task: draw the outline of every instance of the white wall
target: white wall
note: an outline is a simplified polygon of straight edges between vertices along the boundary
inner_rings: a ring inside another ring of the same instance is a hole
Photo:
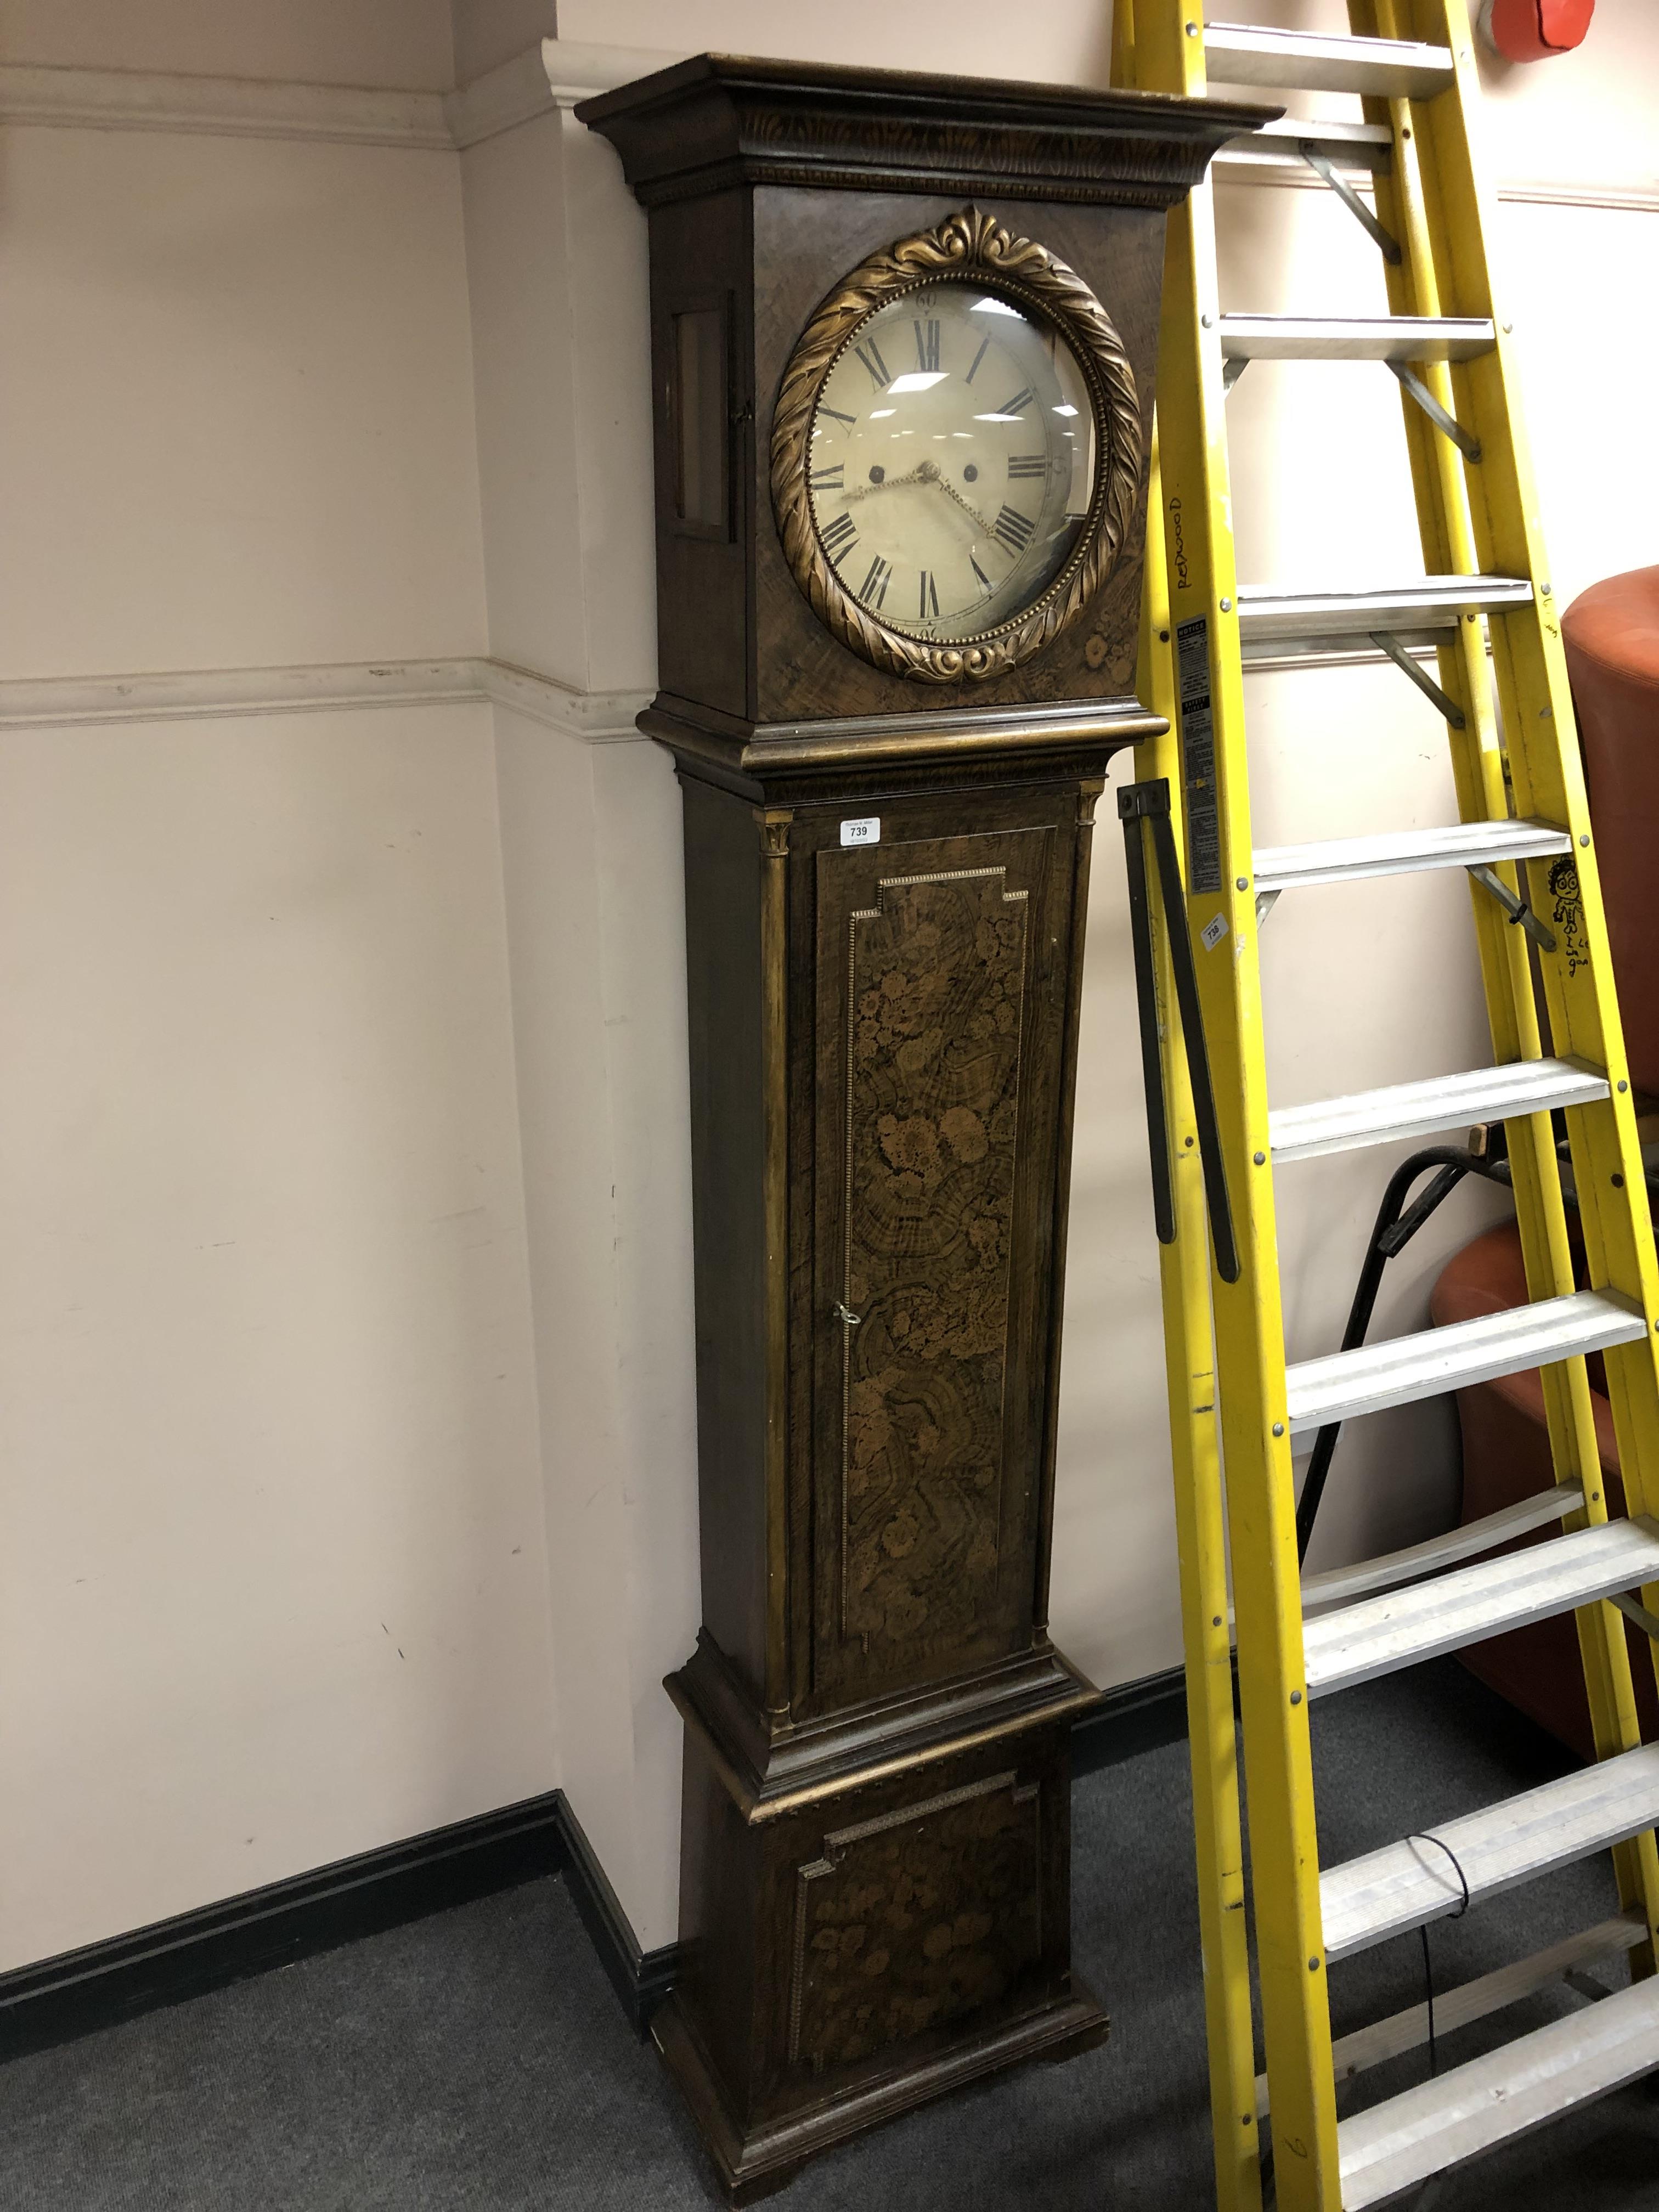
[[[0,64],[154,71],[442,92],[454,83],[452,24],[447,0],[0,0]]]
[[[552,1776],[544,1533],[538,1490],[494,776],[485,708],[428,709],[9,732],[0,749],[3,1029],[10,1041],[0,1176],[5,1545],[0,1547],[0,1960],[42,1956],[548,1787]]]
[[[6,404],[0,410],[0,466],[13,525],[0,534],[0,673],[21,676],[256,665],[482,651],[485,630],[460,197],[455,156],[441,153],[163,132],[22,128],[7,131],[1,253],[8,301]]]
[[[0,1028],[9,1040],[0,1127],[0,1966],[51,1954],[550,1787],[556,1779],[547,1573],[492,717],[483,703],[43,724],[85,707],[84,678],[198,670],[198,699],[258,700],[267,667],[483,653],[486,641],[459,171],[454,154],[167,131],[9,127],[0,139],[5,407],[0,409],[0,678],[63,678],[0,690]],[[444,87],[449,23],[442,7],[9,9],[1,49],[9,61],[119,63]],[[124,712],[113,684],[87,712]]]
[[[1105,86],[1109,82],[1111,9],[1099,0],[1050,0],[1013,18],[988,0],[843,0],[834,8],[772,0],[558,0],[558,28],[561,40],[665,50],[679,54],[708,51],[842,64]]]
[[[595,747],[497,710],[497,745],[530,1238],[556,1672],[573,1686],[559,1714],[562,1782],[647,1948],[672,1940],[677,1923],[676,1832],[681,1732],[660,1679],[688,1656],[698,1618],[689,1139],[679,795],[669,757],[645,742]],[[591,692],[647,694],[655,683],[654,575],[645,225],[605,143],[552,109],[463,155],[491,653]]]
[[[0,1965],[38,1956],[562,1782],[647,1946],[673,1936],[679,1735],[659,1678],[689,1651],[697,1613],[678,794],[666,758],[644,741],[607,743],[654,682],[644,226],[611,153],[564,106],[448,152],[295,137],[7,128],[0,234],[9,404],[0,421],[9,525],[0,563],[0,783],[15,863],[0,884],[0,1023],[26,1046],[3,1104],[4,1428],[0,1428]],[[1595,426],[1641,420],[1657,313],[1638,281],[1656,237],[1655,17],[1638,0],[1605,0],[1583,56],[1492,79],[1499,173],[1528,191],[1498,210],[1559,592],[1652,557],[1659,462],[1626,435],[1610,501]],[[1054,1607],[1059,1640],[1104,1683],[1169,1666],[1178,1653],[1157,1294],[1118,841],[1104,807],[1093,892],[1071,1244]],[[1462,890],[1319,891],[1274,914],[1263,952],[1277,1101],[1479,1061],[1484,1040]],[[220,8],[198,0],[64,9],[0,0],[0,60],[376,85],[429,96],[502,64],[549,26],[543,0]],[[1382,371],[1255,368],[1233,398],[1237,506],[1245,573],[1367,575],[1416,564],[1408,504],[1377,492],[1375,463],[1401,451],[1395,392]],[[1443,733],[1395,671],[1364,666],[1252,678],[1257,824],[1265,839],[1450,817]],[[981,4],[781,10],[747,0],[562,0],[556,79],[594,82],[593,40],[673,54],[702,46],[1007,74],[1007,11]],[[1364,238],[1321,192],[1224,186],[1229,305],[1381,304]],[[1450,1422],[1434,1408],[1367,1425],[1340,1456],[1321,1540],[1326,1558],[1420,1534],[1455,1507]],[[1281,1244],[1293,1352],[1334,1343],[1387,1161],[1371,1154],[1305,1165],[1282,1185]],[[1030,16],[1018,64],[1033,76],[1104,81],[1108,10],[1071,0]],[[1492,1210],[1466,1190],[1392,1273],[1379,1325],[1419,1326],[1437,1266]],[[106,685],[82,721],[87,679],[173,670],[217,714],[167,721]],[[361,701],[404,659],[437,702],[282,716],[252,708],[299,688]],[[478,655],[522,702],[478,705]]]
[[[452,0],[455,82],[465,86],[557,33],[557,0]]]

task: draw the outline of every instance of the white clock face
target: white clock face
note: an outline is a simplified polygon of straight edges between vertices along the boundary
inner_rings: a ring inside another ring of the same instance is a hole
[[[1091,506],[1096,475],[1096,422],[1083,373],[1064,337],[1048,323],[970,282],[945,279],[904,295],[859,325],[830,368],[816,405],[808,453],[809,498],[818,538],[845,591],[886,626],[928,641],[957,642],[981,636],[1021,616],[1059,576],[1078,544]]]

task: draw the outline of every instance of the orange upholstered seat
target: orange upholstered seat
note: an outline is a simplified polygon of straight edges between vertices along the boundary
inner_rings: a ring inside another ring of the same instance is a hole
[[[1659,566],[1608,579],[1582,593],[1563,616],[1563,633],[1578,720],[1628,1057],[1636,1091],[1659,1097]],[[1540,1378],[1535,1370],[1458,1393],[1463,1450],[1463,1520],[1474,1521],[1553,1485]],[[1489,1640],[1462,1655],[1471,1670],[1588,1759],[1594,1750],[1573,1620],[1570,1615]],[[1436,1284],[1431,1309],[1436,1323],[1453,1322],[1524,1302],[1526,1285],[1517,1231],[1506,1224],[1477,1238],[1450,1261]],[[1593,1406],[1610,1513],[1625,1510],[1610,1412],[1597,1362],[1592,1364]],[[1659,1738],[1659,1701],[1644,1640],[1631,1629],[1632,1656],[1644,1736]]]

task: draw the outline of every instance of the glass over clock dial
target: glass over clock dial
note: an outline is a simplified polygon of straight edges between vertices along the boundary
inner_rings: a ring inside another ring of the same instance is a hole
[[[1064,335],[1054,323],[972,279],[945,278],[902,295],[856,327],[824,375],[809,432],[806,472],[811,515],[823,554],[845,592],[884,626],[928,641],[965,642],[1017,619],[1048,591],[1070,560],[1090,516],[1097,471],[1097,428],[1086,380]]]

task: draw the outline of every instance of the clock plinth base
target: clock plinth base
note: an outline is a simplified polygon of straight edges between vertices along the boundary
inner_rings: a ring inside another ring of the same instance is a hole
[[[986,2075],[1025,2062],[1062,2062],[1099,2046],[1110,2033],[1107,2015],[1082,1981],[1073,1977],[1072,1992],[1009,2024],[957,2043],[930,2066],[896,2068],[890,2075],[817,2107],[743,2133],[729,2108],[676,1994],[671,1993],[653,2019],[651,2036],[697,2124],[729,2203],[735,2207],[753,2204],[786,2187],[810,2159]]]
[[[652,2030],[734,2204],[769,2193],[810,2157],[988,2072],[1031,2057],[1066,2058],[1103,2040],[1106,2016],[1069,1968],[1070,1723],[1095,1693],[1052,1652],[1027,1711],[995,1684],[961,1685],[949,1737],[902,1726],[863,1750],[863,1771],[848,1771],[845,1744],[792,1766],[787,1782],[753,1790],[727,1714],[712,1713],[689,1692],[708,1687],[708,1649],[672,1683],[688,1721],[682,1829],[683,1972]]]

